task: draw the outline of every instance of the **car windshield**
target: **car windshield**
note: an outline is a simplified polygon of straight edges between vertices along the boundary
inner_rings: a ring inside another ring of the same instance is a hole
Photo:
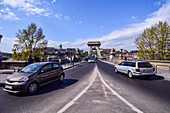
[[[93,58],[88,59],[91,60],[93,60]]]
[[[145,68],[154,67],[148,62],[139,62],[138,65],[139,68]]]
[[[19,72],[30,73],[31,73],[35,72],[41,68],[43,64],[31,64],[21,69]]]

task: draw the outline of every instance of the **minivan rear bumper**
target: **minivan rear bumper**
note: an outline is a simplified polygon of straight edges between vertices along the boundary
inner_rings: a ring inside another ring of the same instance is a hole
[[[146,76],[155,75],[155,72],[151,73],[138,73],[134,72],[133,75],[136,76]]]

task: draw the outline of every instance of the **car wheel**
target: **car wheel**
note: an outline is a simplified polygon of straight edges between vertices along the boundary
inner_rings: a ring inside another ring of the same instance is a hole
[[[118,69],[116,68],[115,67],[115,72],[118,73]]]
[[[133,76],[132,72],[130,72],[129,70],[128,74],[130,79],[131,78],[132,80]]]
[[[59,82],[63,82],[64,78],[64,75],[60,75]]]
[[[8,93],[9,95],[13,95],[13,93],[9,92]]]
[[[35,83],[31,83],[28,88],[28,92],[31,93],[35,93],[36,92],[38,88],[38,84],[34,82]]]

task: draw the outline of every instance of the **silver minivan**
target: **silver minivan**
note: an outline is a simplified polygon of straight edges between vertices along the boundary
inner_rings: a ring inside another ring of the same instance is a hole
[[[129,78],[133,78],[135,76],[139,76],[148,75],[146,76],[151,75],[155,75],[155,68],[147,61],[125,61],[123,62],[122,62],[114,67],[115,72],[118,73],[116,72],[121,72],[127,74],[128,74]]]

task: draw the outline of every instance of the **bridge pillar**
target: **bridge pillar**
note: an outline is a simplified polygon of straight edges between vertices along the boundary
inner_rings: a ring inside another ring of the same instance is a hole
[[[100,53],[100,48],[99,48],[101,44],[99,41],[91,41],[93,42],[88,42],[87,46],[88,44],[88,57],[91,57],[95,55],[97,57],[102,58],[101,54]],[[94,51],[95,51],[95,52],[94,53]]]

